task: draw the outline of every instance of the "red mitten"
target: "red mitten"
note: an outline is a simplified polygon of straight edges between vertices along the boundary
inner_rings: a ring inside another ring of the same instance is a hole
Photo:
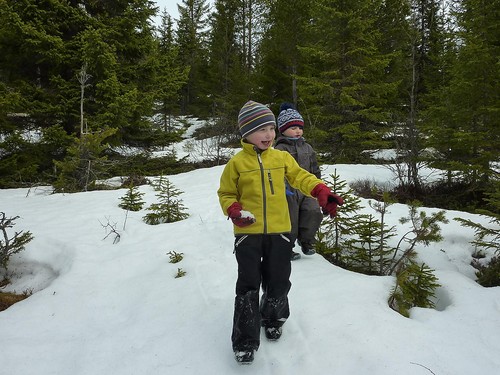
[[[238,202],[236,202],[229,206],[227,210],[228,216],[233,222],[235,226],[241,227],[245,227],[254,223],[255,222],[255,218],[252,213],[243,210],[242,205]]]
[[[324,214],[329,214],[332,218],[336,216],[337,210],[337,205],[343,205],[344,201],[341,197],[333,193],[325,184],[319,184],[311,191],[311,195],[316,198],[323,211]]]

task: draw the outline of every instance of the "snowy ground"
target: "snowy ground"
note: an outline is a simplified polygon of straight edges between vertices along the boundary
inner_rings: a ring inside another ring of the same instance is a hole
[[[234,361],[230,340],[236,272],[231,224],[221,212],[216,193],[223,165],[167,177],[184,194],[180,196],[191,217],[181,222],[151,226],[142,221],[145,211],[127,213],[117,206],[126,189],[51,195],[49,188],[0,190],[0,210],[10,216],[20,216],[14,230],[30,230],[35,237],[25,250],[11,259],[12,284],[2,290],[34,291],[32,296],[0,313],[1,374],[9,375],[220,374],[404,375],[497,375],[500,370],[500,288],[483,288],[474,281],[474,269],[470,266],[473,232],[452,220],[457,215],[487,224],[486,218],[457,211],[447,211],[448,224],[442,224],[443,242],[417,249],[421,259],[434,269],[442,287],[437,290],[437,309],[412,308],[410,319],[405,318],[387,307],[387,299],[394,282],[393,278],[361,275],[335,267],[317,254],[292,263],[291,315],[278,342],[267,342],[264,336],[252,366],[240,366]],[[325,176],[335,170],[347,182],[367,178],[382,182],[392,181],[391,171],[382,167],[359,165],[326,166]],[[397,204],[390,207],[389,222],[396,224],[399,218],[407,215],[407,206]],[[157,200],[150,186],[141,186],[147,206]],[[115,225],[121,240],[113,245],[113,237],[104,227],[107,223]],[[183,253],[184,259],[178,264],[169,263],[168,252]],[[186,272],[185,277],[175,278],[179,268]],[[425,207],[429,214],[437,210]]]

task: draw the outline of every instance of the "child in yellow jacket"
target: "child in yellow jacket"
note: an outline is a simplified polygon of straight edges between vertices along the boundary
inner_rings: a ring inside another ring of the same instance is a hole
[[[328,187],[318,178],[300,167],[289,153],[272,148],[275,136],[276,121],[273,112],[262,104],[249,100],[241,109],[238,118],[238,123],[242,139],[242,150],[232,157],[227,164],[221,176],[218,194],[222,210],[233,221],[235,238],[234,251],[238,265],[238,275],[233,320],[232,345],[236,360],[243,364],[251,363],[260,344],[260,327],[263,326],[266,338],[275,341],[281,337],[283,325],[289,315],[288,295],[291,285],[290,280],[291,266],[290,259],[293,245],[290,239],[291,226],[285,188],[285,180],[293,187],[299,190],[304,194],[316,198],[325,213],[335,216],[338,205],[344,204],[342,198],[332,193]],[[259,292],[262,285],[263,294],[259,302]]]

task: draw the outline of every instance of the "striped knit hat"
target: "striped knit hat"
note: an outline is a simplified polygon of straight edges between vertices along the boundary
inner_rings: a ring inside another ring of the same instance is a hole
[[[267,125],[271,125],[276,126],[275,117],[271,110],[264,105],[253,101],[248,101],[241,109],[239,113],[238,120],[239,129],[241,134],[243,138],[260,128]]]
[[[294,108],[292,104],[288,103],[283,103],[280,107],[280,111],[278,116],[277,121],[278,128],[280,133],[282,133],[291,127],[296,126],[303,128],[304,126],[304,122],[303,118],[298,111]]]

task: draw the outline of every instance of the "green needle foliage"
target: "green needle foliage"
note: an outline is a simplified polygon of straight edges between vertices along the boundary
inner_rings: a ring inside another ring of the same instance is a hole
[[[396,243],[394,238],[398,235],[396,226],[387,226],[386,219],[388,209],[394,202],[387,192],[374,191],[372,195],[380,198],[380,200],[370,201],[369,205],[378,214],[358,214],[362,207],[360,201],[335,172],[329,182],[334,192],[342,196],[345,202],[334,219],[326,219],[317,235],[316,251],[332,263],[353,271],[371,275],[396,275],[396,284],[389,300],[390,307],[408,317],[410,307],[433,307],[432,299],[438,286],[437,279],[425,264],[419,265],[416,261],[416,248],[420,243],[426,246],[433,242],[441,241],[442,237],[439,223],[447,223],[444,210],[429,215],[424,211],[418,211],[419,202],[411,202],[408,216],[400,219],[401,225],[410,224],[407,230]]]
[[[337,216],[333,219],[328,217],[323,220],[323,224],[317,233],[316,251],[332,263],[338,265],[345,267],[347,262],[344,256],[343,249],[349,248],[352,241],[350,236],[357,231],[357,229],[364,216],[357,212],[363,207],[360,205],[361,199],[354,195],[353,191],[347,184],[345,180],[342,180],[335,170],[329,177],[325,179],[332,191],[339,195],[344,199],[344,203],[338,210]]]
[[[8,218],[4,212],[0,212],[0,231],[2,235],[0,239],[0,266],[5,270],[7,270],[8,263],[11,256],[25,249],[25,245],[33,239],[33,236],[31,232],[27,231],[14,232],[13,236],[9,231],[15,224],[15,220],[19,218],[18,216]]]
[[[139,192],[137,187],[132,184],[131,183],[124,197],[120,197],[121,202],[119,205],[119,207],[129,211],[140,211],[145,203],[142,199],[143,193]]]
[[[420,265],[412,263],[401,271],[396,278],[396,285],[392,291],[388,302],[390,307],[404,316],[409,317],[409,311],[412,307],[433,308],[435,307],[433,300],[435,296],[435,291],[440,285],[436,276],[434,276],[433,271],[425,264]]]
[[[479,269],[476,273],[478,283],[487,287],[496,286],[500,286],[500,206],[500,183],[496,182],[494,191],[487,194],[487,200],[490,210],[477,210],[479,214],[486,216],[490,218],[490,225],[486,226],[468,219],[458,218],[454,218],[463,226],[468,227],[473,229],[475,233],[474,238],[470,243],[475,247],[476,251],[480,250],[486,253],[493,252],[494,254],[487,265],[473,264]]]
[[[177,263],[181,261],[182,261],[183,257],[183,253],[178,253],[174,251],[170,251],[166,254],[169,255],[169,262],[172,263]]]
[[[175,276],[175,278],[180,278],[186,275],[187,272],[182,269],[183,268],[178,268],[177,273]]]
[[[186,219],[189,215],[185,210],[181,200],[177,198],[183,192],[178,189],[167,179],[162,176],[153,186],[157,193],[156,196],[158,199],[158,203],[151,204],[146,210],[152,211],[145,215],[143,219],[147,224],[154,225],[165,223],[170,223]]]

